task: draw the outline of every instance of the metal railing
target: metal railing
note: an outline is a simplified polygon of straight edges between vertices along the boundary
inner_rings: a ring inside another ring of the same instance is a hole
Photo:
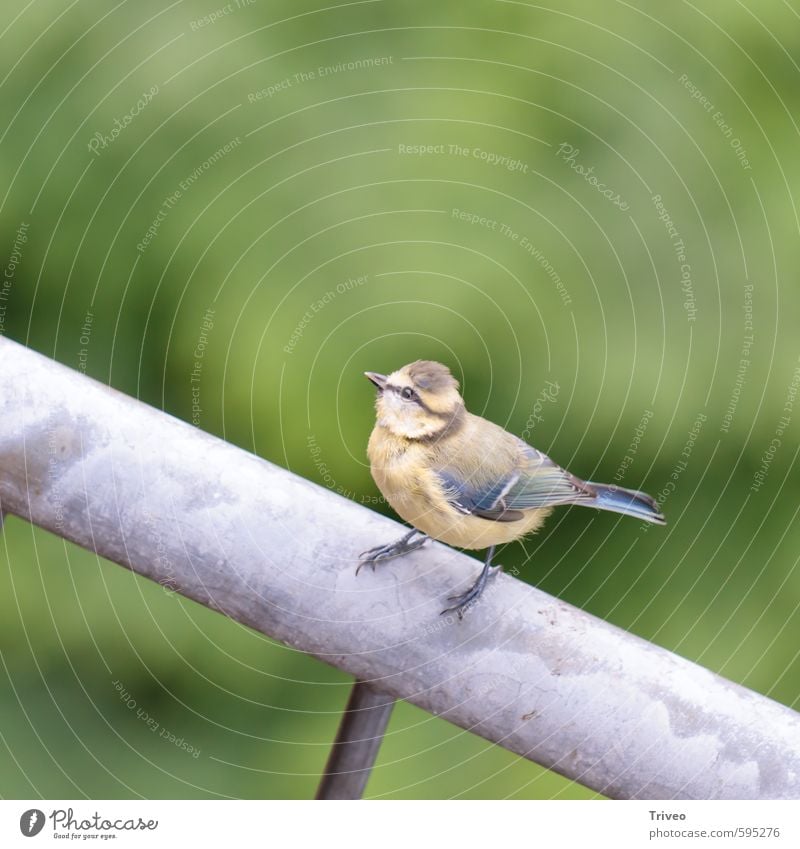
[[[445,597],[474,578],[478,562],[437,543],[355,579],[358,552],[401,535],[400,525],[13,342],[0,338],[0,509],[28,520],[350,674],[386,696],[355,704],[343,725],[320,797],[359,796],[394,697],[400,698],[613,798],[800,798],[800,714],[503,574],[463,620],[439,616]],[[356,772],[361,780],[344,788],[329,777]],[[348,761],[351,741],[361,745],[363,757]],[[351,725],[361,711],[369,734]]]

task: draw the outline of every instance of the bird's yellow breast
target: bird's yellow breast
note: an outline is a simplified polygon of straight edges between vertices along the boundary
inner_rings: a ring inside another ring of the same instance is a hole
[[[460,548],[479,549],[512,541],[538,529],[552,509],[546,508],[526,511],[523,518],[514,522],[499,522],[463,513],[457,509],[446,499],[440,479],[430,467],[430,455],[435,449],[424,443],[397,437],[380,425],[376,425],[369,440],[368,453],[373,477],[380,490],[394,510],[407,522],[432,538]]]

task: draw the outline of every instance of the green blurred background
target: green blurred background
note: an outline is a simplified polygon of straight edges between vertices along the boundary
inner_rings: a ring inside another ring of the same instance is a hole
[[[524,580],[790,706],[800,695],[798,527],[798,355],[800,9],[795,2],[666,4],[372,1],[325,7],[306,2],[60,3],[5,3],[0,151],[4,275],[0,295],[2,333],[359,502],[377,495],[364,458],[374,397],[361,372],[390,370],[419,357],[445,361],[461,379],[467,405],[528,439],[579,475],[660,493],[670,523],[665,530],[578,508],[558,511],[541,535],[503,551],[502,563],[519,567]],[[350,685],[345,676],[11,517],[1,540],[0,796],[9,797],[311,797]],[[592,798],[595,794],[405,704],[397,708],[368,793],[380,797]]]

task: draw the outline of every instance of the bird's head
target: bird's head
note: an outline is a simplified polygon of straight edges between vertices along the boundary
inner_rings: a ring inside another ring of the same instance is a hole
[[[433,439],[458,428],[464,416],[464,403],[458,391],[458,383],[447,367],[437,362],[418,360],[401,368],[387,376],[372,372],[365,372],[366,377],[374,383],[378,390],[376,401],[377,422],[396,436],[412,439]]]

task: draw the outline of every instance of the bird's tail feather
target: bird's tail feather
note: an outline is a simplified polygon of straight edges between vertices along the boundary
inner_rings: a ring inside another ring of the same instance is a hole
[[[634,517],[660,525],[666,525],[666,520],[655,500],[644,492],[626,489],[614,486],[587,482],[589,486],[596,491],[596,497],[593,501],[585,502],[589,506]]]

